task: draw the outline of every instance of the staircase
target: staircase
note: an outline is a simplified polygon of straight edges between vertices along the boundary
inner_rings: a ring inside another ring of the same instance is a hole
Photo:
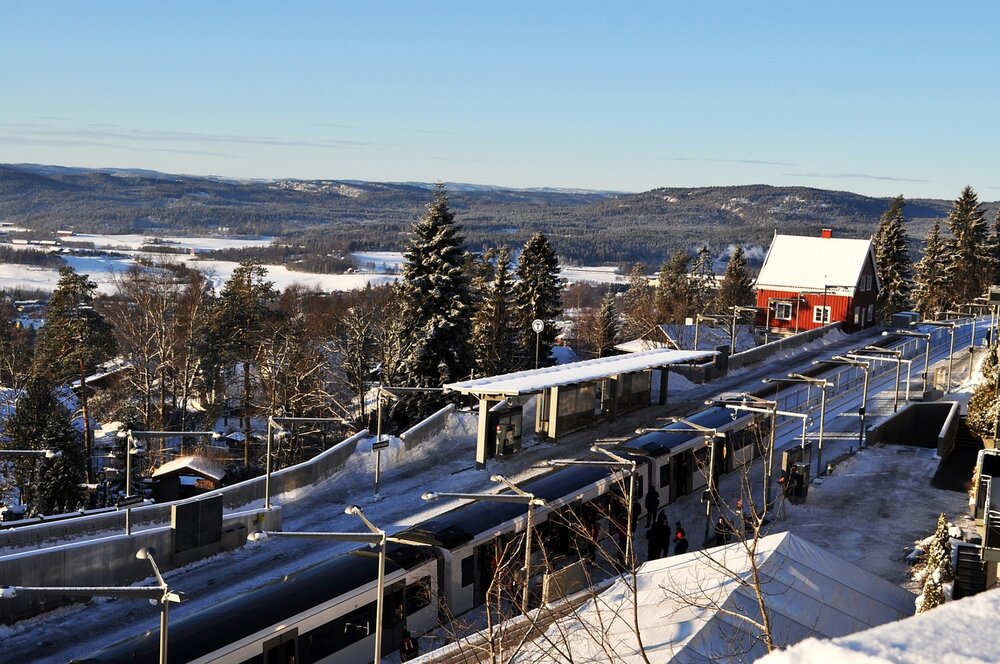
[[[980,555],[980,547],[975,545],[963,543],[957,546],[957,562],[955,570],[955,578],[953,592],[953,599],[959,599],[963,597],[974,595],[985,590],[986,584],[986,577],[985,568]]]
[[[983,443],[981,438],[977,435],[971,432],[967,424],[966,417],[961,417],[956,432],[955,444],[956,448],[969,448],[978,450],[983,448]]]

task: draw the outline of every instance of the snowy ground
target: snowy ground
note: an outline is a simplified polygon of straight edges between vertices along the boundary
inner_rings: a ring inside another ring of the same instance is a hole
[[[623,417],[600,428],[569,435],[557,445],[526,442],[526,450],[509,460],[492,460],[484,471],[474,470],[474,426],[470,418],[456,418],[446,432],[408,453],[397,443],[384,455],[382,501],[373,499],[373,455],[361,446],[357,455],[337,476],[304,492],[278,497],[284,507],[285,530],[363,530],[356,517],[343,514],[345,504],[358,503],[373,522],[394,532],[453,506],[446,500],[426,504],[418,498],[425,490],[473,492],[497,487],[487,480],[492,473],[501,473],[517,482],[537,473],[539,462],[548,457],[582,455],[595,438],[623,435],[655,422],[657,417],[694,411],[703,400],[721,393],[758,388],[761,377],[807,368],[812,362],[872,342],[874,334],[823,339],[783,364],[744,370],[707,386],[684,385],[671,379],[669,406]],[[790,508],[776,527],[789,529],[898,584],[906,575],[902,549],[932,530],[938,510],[957,515],[965,509],[964,499],[933,488],[927,480],[934,461],[920,452],[894,454],[888,448],[865,451],[840,467],[819,487],[813,487],[807,505]],[[153,627],[158,623],[156,609],[144,603],[118,600],[68,607],[0,629],[6,661],[63,662]],[[185,592],[191,600],[170,610],[172,618],[181,616],[353,547],[305,540],[281,539],[258,543],[167,573],[169,585]],[[683,521],[694,548],[700,547],[704,511],[695,494],[668,506],[669,522]],[[828,459],[856,445],[857,417],[839,417],[835,408],[828,413]],[[883,394],[869,402],[872,423],[891,410],[891,395]],[[783,434],[780,445],[793,445],[795,432]],[[640,529],[636,550],[645,553],[644,532]],[[863,530],[858,537],[845,532]],[[893,469],[883,467],[891,460]]]

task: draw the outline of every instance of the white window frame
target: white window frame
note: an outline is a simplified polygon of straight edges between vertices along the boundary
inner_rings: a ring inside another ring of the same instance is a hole
[[[867,316],[868,322],[874,321],[874,304],[870,304],[868,307],[868,312]]]
[[[813,307],[813,322],[816,323],[828,324],[830,322],[831,308],[830,306],[822,306],[818,305]]]
[[[775,303],[775,320],[787,321],[792,320],[793,315],[793,303],[786,301],[780,301]],[[784,309],[785,315],[782,315]]]
[[[861,306],[854,306],[854,325],[860,325],[862,324],[860,320],[861,314]]]

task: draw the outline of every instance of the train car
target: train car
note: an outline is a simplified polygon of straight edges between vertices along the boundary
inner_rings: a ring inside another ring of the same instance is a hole
[[[169,660],[173,662],[243,664],[295,663],[299,664],[372,662],[376,616],[377,554],[372,550],[358,550],[318,564],[169,623]],[[398,649],[404,627],[419,635],[438,625],[438,559],[424,547],[394,546],[387,551],[382,652],[384,656]],[[145,663],[158,661],[159,630],[154,629],[76,661],[80,664]]]

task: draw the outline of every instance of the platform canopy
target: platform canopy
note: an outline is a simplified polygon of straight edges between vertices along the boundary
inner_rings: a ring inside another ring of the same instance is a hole
[[[538,393],[550,388],[599,380],[622,374],[711,358],[718,353],[714,351],[682,351],[667,349],[653,349],[646,351],[595,359],[448,384],[444,386],[445,390],[481,397],[490,396],[505,397]]]

